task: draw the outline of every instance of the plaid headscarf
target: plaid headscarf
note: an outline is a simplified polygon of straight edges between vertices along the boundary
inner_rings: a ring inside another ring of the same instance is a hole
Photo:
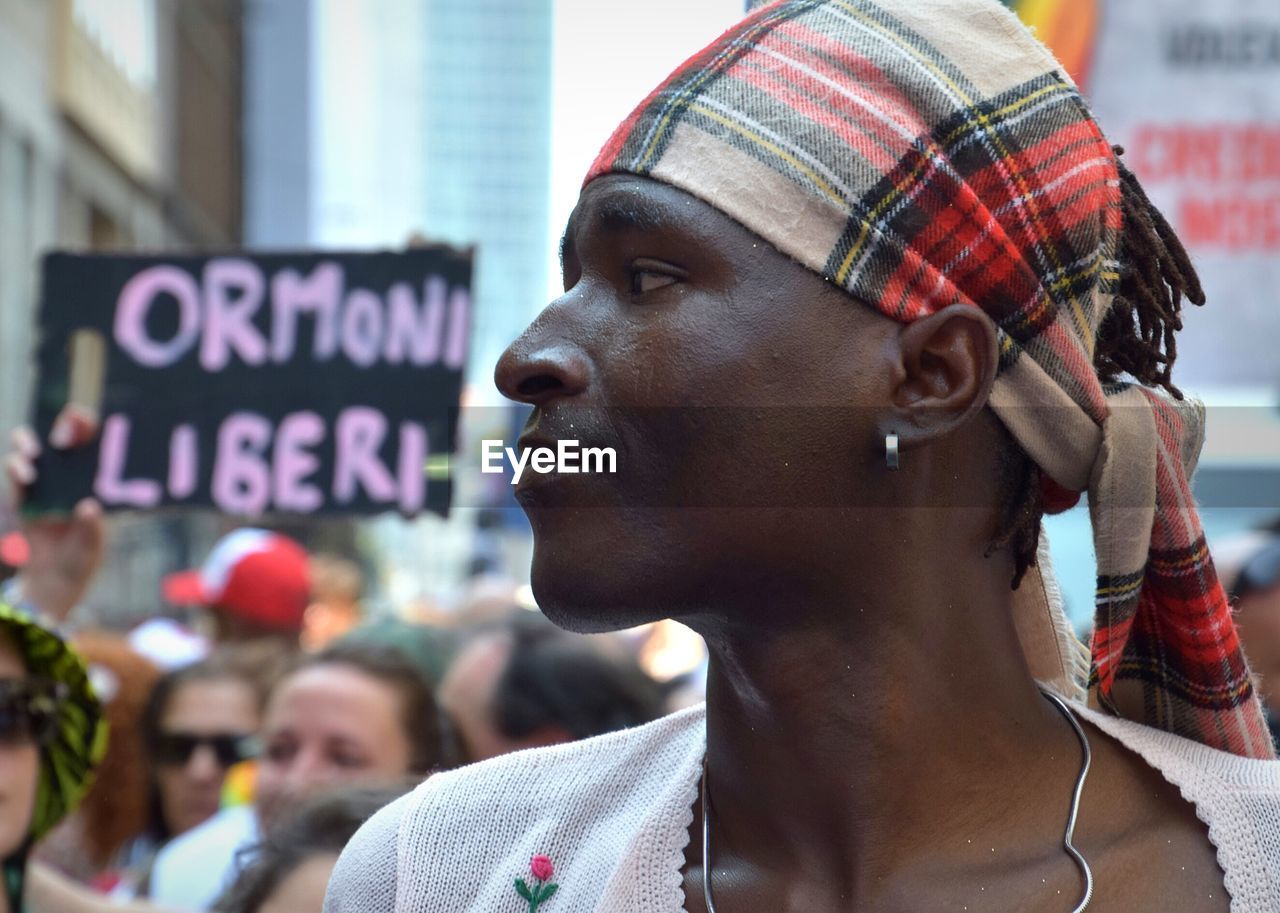
[[[1122,212],[1116,157],[1068,75],[1010,12],[993,0],[783,0],[753,13],[675,71],[618,128],[592,166],[585,182],[607,173],[633,173],[668,183],[705,201],[893,320],[908,322],[957,303],[980,307],[997,326],[1001,362],[989,404],[1058,494],[1088,492],[1098,565],[1097,613],[1088,684],[1094,701],[1112,712],[1240,755],[1271,758],[1273,750],[1222,588],[1217,580],[1188,486],[1203,439],[1203,406],[1138,384],[1102,384],[1093,365],[1097,330],[1116,293]],[[1073,696],[1083,696],[1082,664],[1047,569],[1019,587],[1019,631],[1033,672]]]

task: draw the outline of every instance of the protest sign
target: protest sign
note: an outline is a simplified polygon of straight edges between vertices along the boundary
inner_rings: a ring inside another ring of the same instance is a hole
[[[1276,389],[1280,382],[1276,351],[1280,341],[1280,80],[1280,5],[1271,0],[1238,0],[1220,5],[1184,0],[1129,0],[1107,3],[1090,88],[1094,109],[1110,138],[1126,149],[1125,158],[1187,247],[1208,299],[1204,309],[1189,308],[1178,341],[1177,381],[1188,390],[1212,387]]]
[[[86,402],[102,417],[100,436],[90,446],[67,452],[46,448],[27,502],[35,512],[67,510],[81,497],[94,496],[109,510],[199,505],[238,515],[448,511],[449,480],[426,477],[427,460],[451,452],[470,324],[472,253],[434,245],[397,252],[232,254],[211,256],[49,255],[44,259],[33,422],[43,440],[67,401]]]
[[[1006,0],[1049,46],[1079,83],[1108,138],[1126,149],[1123,157],[1187,248],[1206,294],[1207,307],[1184,310],[1185,329],[1178,335],[1177,383],[1192,391],[1247,389],[1273,391],[1280,385],[1280,220],[1280,5],[1273,0],[1234,0],[1228,3],[1205,3],[1200,0]]]

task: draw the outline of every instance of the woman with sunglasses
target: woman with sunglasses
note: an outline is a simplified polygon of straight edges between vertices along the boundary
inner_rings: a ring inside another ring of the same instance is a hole
[[[244,659],[236,650],[225,650],[199,662],[169,672],[158,681],[149,698],[141,720],[142,741],[150,763],[150,822],[147,831],[128,848],[122,862],[129,872],[114,893],[117,898],[150,896],[150,867],[158,850],[172,839],[208,820],[219,810],[226,775],[233,766],[255,756],[264,693],[261,681],[253,676]]]
[[[22,913],[27,857],[33,844],[73,807],[86,790],[91,771],[106,749],[106,727],[82,662],[59,637],[0,602],[0,854],[4,882],[0,897],[0,913]]]
[[[114,901],[79,888],[41,866],[34,874],[32,913],[163,913],[174,910],[209,910],[242,867],[252,861],[255,846],[275,823],[287,818],[302,802],[340,787],[402,783],[406,778],[419,779],[446,763],[440,720],[431,689],[416,667],[393,648],[357,643],[339,643],[303,659],[272,686],[263,717],[253,805],[228,807],[160,848],[151,869],[149,900],[118,898]],[[218,751],[212,739],[205,739],[192,753]]]
[[[444,763],[443,741],[434,696],[422,673],[401,653],[390,647],[340,642],[304,658],[272,687],[263,717],[253,805],[223,809],[210,820],[166,845],[158,854],[152,871],[150,897],[155,903],[186,910],[209,910],[266,832],[304,800],[341,786],[398,782],[406,777],[421,778]]]

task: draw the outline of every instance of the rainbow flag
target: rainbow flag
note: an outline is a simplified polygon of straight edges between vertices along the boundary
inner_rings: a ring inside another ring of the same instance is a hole
[[[231,766],[223,783],[219,805],[223,808],[250,804],[253,800],[256,792],[257,770],[256,759],[250,759]]]
[[[1100,0],[1001,0],[1010,8],[1034,31],[1038,39],[1052,51],[1083,92],[1087,94],[1089,70],[1092,62],[1100,14]]]

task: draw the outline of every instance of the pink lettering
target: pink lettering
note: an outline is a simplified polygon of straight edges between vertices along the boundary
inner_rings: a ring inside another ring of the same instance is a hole
[[[170,496],[175,499],[185,499],[194,493],[197,486],[198,462],[197,435],[194,426],[190,424],[183,424],[176,427],[171,434],[169,458],[168,489]]]
[[[465,363],[469,323],[470,297],[469,291],[463,288],[456,288],[450,298],[450,310],[449,333],[444,359],[446,366],[455,369],[461,368]]]
[[[296,270],[285,270],[274,276],[271,285],[273,316],[272,341],[272,358],[277,362],[287,361],[295,351],[298,314],[309,313],[315,316],[313,351],[316,360],[327,360],[333,357],[338,347],[338,307],[344,280],[343,269],[336,263],[324,262],[317,265],[305,279]]]
[[[245,364],[258,365],[266,361],[267,343],[251,320],[262,304],[265,284],[261,271],[257,265],[247,260],[236,258],[217,258],[209,261],[204,271],[205,322],[200,351],[201,364],[207,371],[220,371],[228,364],[233,350]]]
[[[383,329],[383,319],[382,304],[377,295],[370,291],[356,288],[347,295],[342,321],[342,348],[352,362],[366,368],[375,363],[378,357]]]
[[[398,475],[400,487],[399,507],[407,515],[413,515],[420,511],[425,502],[426,486],[426,462],[428,451],[428,436],[425,428],[413,422],[402,422],[400,430],[400,442],[398,458]]]
[[[304,481],[309,476],[316,472],[320,465],[319,459],[305,449],[320,443],[325,437],[325,425],[320,416],[313,412],[305,411],[288,414],[280,424],[276,436],[273,455],[273,472],[276,507],[281,510],[310,513],[323,504],[323,495],[317,487]]]
[[[118,343],[140,365],[156,368],[168,366],[179,360],[194,344],[199,334],[200,303],[198,289],[192,276],[177,267],[161,265],[150,267],[133,276],[122,289],[117,305],[114,324],[114,334]],[[152,306],[160,295],[170,295],[178,305],[178,329],[173,338],[165,342],[156,341],[147,334],[146,323]]]
[[[153,480],[139,479],[127,480],[123,478],[126,465],[131,424],[126,416],[114,413],[104,421],[100,447],[98,469],[94,485],[95,496],[104,504],[143,508],[155,507],[160,501],[162,492],[159,484]]]
[[[439,356],[441,345],[441,331],[445,311],[446,283],[442,277],[432,277],[425,283],[423,308],[419,311],[412,289],[407,283],[396,283],[388,290],[388,312],[385,360],[392,364],[399,364],[407,358],[414,366],[425,366],[434,363]]]
[[[246,412],[237,412],[228,417],[219,429],[211,488],[212,498],[216,506],[227,513],[253,515],[260,514],[267,508],[270,497],[270,473],[263,456],[270,442],[272,431],[270,422],[262,416]]]
[[[357,485],[361,485],[374,502],[387,503],[396,500],[395,482],[380,457],[379,452],[387,431],[387,421],[379,410],[367,407],[348,407],[338,415],[335,430],[335,444],[334,495],[339,503],[348,503],[354,499]]]

